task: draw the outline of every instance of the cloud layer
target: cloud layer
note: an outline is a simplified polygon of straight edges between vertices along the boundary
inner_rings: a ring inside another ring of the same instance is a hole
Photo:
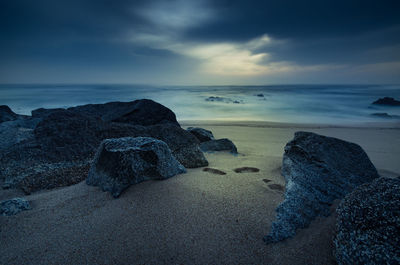
[[[396,13],[400,6],[398,1],[243,1],[229,1],[185,0],[161,1],[96,0],[45,1],[14,0],[0,2],[0,82],[108,83],[204,84],[257,84],[282,83],[400,83],[400,16]]]

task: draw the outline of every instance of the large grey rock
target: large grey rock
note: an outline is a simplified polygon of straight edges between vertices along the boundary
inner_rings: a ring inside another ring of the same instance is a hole
[[[206,142],[202,142],[200,145],[201,150],[204,152],[223,151],[229,151],[234,154],[237,154],[237,149],[235,145],[234,145],[232,141],[226,138],[222,138],[224,139],[212,140]]]
[[[212,140],[214,140],[214,137],[211,131],[202,128],[194,127],[188,127],[187,130],[189,132],[195,136],[200,142],[204,142]]]
[[[86,182],[89,185],[99,186],[105,191],[109,191],[114,197],[118,197],[123,191],[133,184],[148,180],[162,180],[186,172],[185,168],[174,158],[167,144],[162,141],[148,137],[138,137],[136,138],[127,137],[115,139],[107,139],[102,142],[97,152],[89,172]]]
[[[167,143],[173,154],[177,160],[181,163],[187,168],[194,168],[207,166],[208,162],[199,147],[199,141],[190,133],[183,129],[172,124],[158,124],[160,125],[146,126],[148,134],[152,137],[163,141]]]
[[[335,249],[334,253],[337,260],[338,264],[400,264],[400,179],[378,178],[371,183],[365,184],[360,186],[342,200],[337,209],[337,217],[336,230],[334,238]]]
[[[324,136],[309,132],[296,132],[294,139],[285,145],[282,167],[282,174],[285,178],[286,184],[285,199],[276,210],[277,214],[276,221],[272,224],[269,234],[263,238],[266,243],[276,242],[294,236],[297,229],[307,227],[314,218],[319,215],[326,216],[330,215],[330,207],[333,201],[342,198],[358,186],[379,177],[378,173],[366,154],[359,145],[334,138]]]
[[[176,119],[175,114],[168,108],[152,100],[146,99],[141,99],[130,102],[111,102],[103,104],[91,104],[69,108],[68,110],[92,117],[98,117],[107,122],[114,122],[127,123],[135,125],[141,125],[146,126],[158,124],[171,123],[177,126],[180,126]]]
[[[15,198],[11,199],[0,202],[0,215],[7,216],[15,215],[16,214],[22,211],[31,209],[30,203],[26,200],[22,198]]]

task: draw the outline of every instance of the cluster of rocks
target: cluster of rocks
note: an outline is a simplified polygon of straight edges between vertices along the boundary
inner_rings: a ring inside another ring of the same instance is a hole
[[[238,154],[237,149],[233,142],[230,140],[226,138],[219,139],[215,139],[211,131],[200,128],[199,128],[190,127],[186,129],[195,136],[200,142],[200,147],[203,152],[227,151],[228,151],[234,154]]]
[[[285,199],[276,210],[277,214],[276,221],[272,224],[269,234],[263,238],[266,243],[278,242],[295,235],[297,229],[307,227],[316,216],[329,216],[330,208],[334,200],[343,199],[336,210],[337,220],[333,241],[335,258],[339,264],[400,264],[400,179],[380,178],[375,168],[361,147],[353,143],[308,132],[296,132],[293,140],[286,145],[282,166],[282,173],[286,181]]]
[[[234,100],[230,98],[215,96],[211,96],[207,98],[206,97],[205,101],[214,102],[233,103],[236,104],[242,104],[244,103],[243,100]]]
[[[98,172],[91,163],[97,151],[96,160],[100,151],[113,150],[113,148],[105,148],[115,144],[103,140],[121,138],[119,146],[126,146],[126,155],[132,157],[130,143],[138,149],[142,141],[149,138],[165,144],[173,157],[181,167],[190,168],[203,167],[209,165],[199,145],[205,140],[197,132],[204,129],[183,130],[180,126],[174,113],[163,105],[148,99],[143,99],[130,102],[113,102],[102,104],[92,104],[64,109],[38,109],[32,111],[32,116],[17,115],[6,106],[0,108],[0,144],[0,183],[3,188],[20,188],[27,194],[37,190],[48,189],[75,184],[85,179],[89,175],[88,183],[95,184],[93,172]],[[150,157],[159,157],[157,160],[166,162],[165,157],[160,157],[160,153],[154,151]],[[111,191],[114,196],[118,196],[120,192],[103,187],[103,189]],[[210,131],[207,141],[221,141],[214,139]],[[125,139],[125,137],[136,138],[137,143]],[[128,183],[137,183],[139,180],[129,180]],[[143,174],[142,179],[150,179]],[[213,149],[220,150],[226,150],[220,147]],[[145,150],[146,155],[151,151]]]
[[[396,107],[400,106],[400,101],[395,99],[391,97],[382,97],[384,98],[380,98],[372,103],[372,105],[383,106],[392,107]],[[400,116],[398,115],[393,115],[386,112],[378,112],[370,114],[372,116],[385,119],[400,119]]]

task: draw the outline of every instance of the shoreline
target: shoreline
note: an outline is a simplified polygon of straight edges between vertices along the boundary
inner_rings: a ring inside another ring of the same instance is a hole
[[[311,128],[309,129],[318,128],[351,128],[356,129],[360,128],[365,129],[371,128],[372,129],[382,128],[387,129],[400,129],[400,122],[364,122],[349,124],[341,124],[319,123],[297,123],[283,122],[263,121],[241,120],[200,120],[179,120],[178,121],[182,127],[199,126],[234,126],[245,127],[268,128]]]

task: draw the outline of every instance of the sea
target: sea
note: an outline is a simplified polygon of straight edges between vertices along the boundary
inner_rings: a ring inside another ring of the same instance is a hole
[[[2,84],[0,88],[0,105],[8,105],[15,113],[30,115],[31,111],[38,108],[66,108],[79,105],[117,101],[131,101],[145,98],[154,100],[166,106],[175,112],[178,121],[187,120],[261,121],[316,124],[354,124],[374,122],[400,123],[400,107],[380,106],[371,104],[377,99],[387,96],[400,100],[400,85],[277,85],[255,86],[160,86],[138,85],[115,85],[107,84],[81,85],[77,84],[71,85],[48,84],[16,85]]]

